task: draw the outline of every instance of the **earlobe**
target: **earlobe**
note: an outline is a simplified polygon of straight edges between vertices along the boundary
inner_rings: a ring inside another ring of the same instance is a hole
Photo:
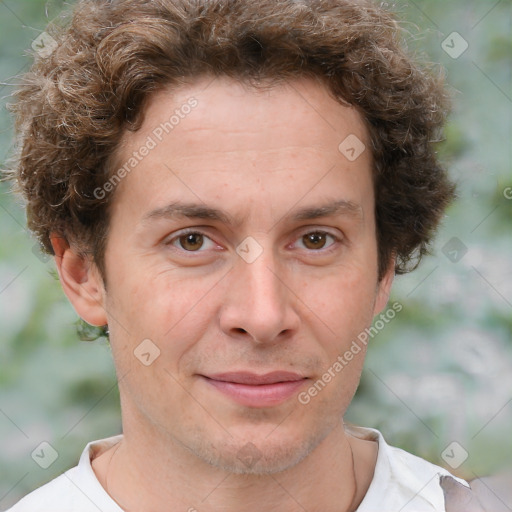
[[[395,257],[392,257],[385,274],[379,282],[377,286],[377,291],[373,315],[375,316],[384,310],[388,301],[395,273]]]
[[[105,292],[103,281],[97,268],[89,257],[78,254],[61,235],[52,234],[50,238],[55,255],[55,260],[61,284],[66,295],[77,313],[83,320],[92,325],[100,326],[108,324],[104,307],[105,299]]]

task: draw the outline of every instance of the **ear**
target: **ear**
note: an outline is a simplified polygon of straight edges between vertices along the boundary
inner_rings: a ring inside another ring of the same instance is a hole
[[[90,258],[79,255],[68,243],[63,237],[52,234],[50,238],[55,255],[55,260],[61,284],[65,293],[78,315],[86,322],[95,326],[102,326],[107,324],[107,318],[104,306],[105,302],[105,288],[99,271]]]
[[[395,271],[395,264],[396,258],[393,256],[391,259],[385,274],[379,282],[377,286],[377,290],[373,314],[375,316],[381,312],[386,306],[389,299],[392,284],[394,279]]]

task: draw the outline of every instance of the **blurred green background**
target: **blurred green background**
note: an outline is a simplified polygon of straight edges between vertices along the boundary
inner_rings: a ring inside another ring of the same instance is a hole
[[[512,1],[422,0],[388,3],[408,23],[410,48],[444,67],[454,95],[454,109],[441,150],[458,185],[459,201],[448,211],[433,252],[414,273],[396,279],[391,301],[403,303],[403,310],[371,340],[367,363],[359,390],[346,418],[352,422],[381,429],[388,441],[469,479],[512,466],[512,180],[511,172],[512,106]],[[76,464],[86,442],[121,432],[117,385],[107,341],[83,342],[76,337],[76,316],[54,276],[52,260],[40,254],[25,226],[25,216],[20,202],[9,194],[9,185],[0,184],[0,510],[4,510],[25,494]],[[25,51],[65,4],[59,0],[0,0],[0,166],[5,169],[13,141],[10,117],[5,108],[18,74],[28,69],[30,61]],[[47,469],[40,468],[30,455],[45,440],[58,451],[58,459]]]

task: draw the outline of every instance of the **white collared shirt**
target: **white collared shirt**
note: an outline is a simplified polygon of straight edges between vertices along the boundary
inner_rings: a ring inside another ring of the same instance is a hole
[[[373,440],[378,443],[378,454],[373,479],[366,494],[356,512],[445,512],[444,495],[439,482],[440,475],[452,475],[446,470],[398,448],[388,445],[379,431],[371,428],[345,426],[347,432],[356,437]],[[91,461],[98,454],[113,446],[123,438],[119,435],[87,444],[80,458],[78,465],[25,497],[7,512],[124,512],[117,503],[112,499],[99,482],[92,468]],[[469,486],[464,480],[456,479],[462,484]]]

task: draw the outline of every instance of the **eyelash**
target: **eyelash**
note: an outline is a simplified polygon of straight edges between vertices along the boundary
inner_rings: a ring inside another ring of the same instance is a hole
[[[188,228],[180,231],[165,243],[165,245],[174,247],[178,251],[191,254],[206,252],[201,248],[196,251],[188,251],[180,247],[175,246],[174,243],[179,241],[179,239],[190,234],[202,235],[205,238],[216,244],[206,233],[193,228]],[[333,234],[334,233],[319,229],[313,229],[313,230],[304,232],[296,239],[299,240],[309,234],[315,234],[326,235],[332,238],[333,241],[327,248],[313,249],[308,250],[307,248],[303,249],[309,253],[314,254],[326,254],[332,251],[332,247],[343,241],[342,238]]]

